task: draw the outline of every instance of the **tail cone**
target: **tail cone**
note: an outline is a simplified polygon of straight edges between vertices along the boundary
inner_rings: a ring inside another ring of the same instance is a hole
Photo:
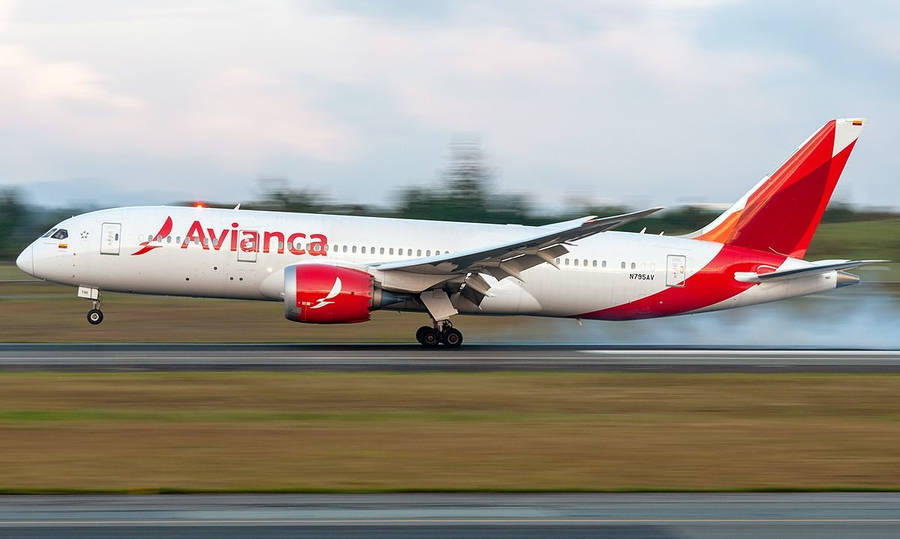
[[[860,281],[860,278],[856,275],[842,271],[838,271],[836,281],[836,288],[838,288],[856,284]]]

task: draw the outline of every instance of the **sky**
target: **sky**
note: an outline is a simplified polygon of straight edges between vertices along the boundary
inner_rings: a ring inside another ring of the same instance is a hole
[[[585,202],[643,205],[732,202],[774,169],[824,122],[835,117],[868,117],[868,122],[834,197],[856,205],[900,207],[900,152],[896,147],[900,116],[900,4],[893,2],[786,2],[719,0],[622,1],[369,1],[305,2],[156,0],[152,2],[0,0],[0,186],[18,186],[33,204],[89,203],[98,206],[201,200],[238,203],[260,195],[260,178],[285,178],[295,188],[313,189],[341,202],[390,204],[403,186],[441,187],[439,177],[454,139],[480,140],[500,191],[530,194],[533,206],[550,210]]]

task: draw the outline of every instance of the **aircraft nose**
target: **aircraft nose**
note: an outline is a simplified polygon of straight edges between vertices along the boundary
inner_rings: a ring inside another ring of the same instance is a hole
[[[16,259],[16,266],[22,271],[30,275],[34,275],[33,258],[33,247],[30,245],[24,249]]]

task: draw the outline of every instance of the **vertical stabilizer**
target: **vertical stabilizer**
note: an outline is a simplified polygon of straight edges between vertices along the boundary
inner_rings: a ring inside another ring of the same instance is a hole
[[[770,176],[766,177],[713,222],[688,237],[773,252],[799,258],[804,256],[848,158],[863,127],[864,119],[855,118],[831,120],[804,142],[796,152]]]

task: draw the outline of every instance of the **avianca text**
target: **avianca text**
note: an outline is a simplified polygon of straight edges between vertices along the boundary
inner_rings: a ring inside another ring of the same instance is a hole
[[[236,221],[231,223],[231,228],[225,228],[218,232],[212,228],[204,228],[200,222],[195,220],[190,227],[181,245],[181,249],[187,249],[192,242],[198,244],[205,250],[213,249],[219,252],[228,241],[228,249],[234,253],[239,249],[244,252],[255,252],[284,254],[285,250],[294,255],[327,256],[327,237],[322,234],[309,234],[297,232],[289,234],[277,231],[263,231],[261,236],[259,231],[247,230],[238,230],[239,225]]]

